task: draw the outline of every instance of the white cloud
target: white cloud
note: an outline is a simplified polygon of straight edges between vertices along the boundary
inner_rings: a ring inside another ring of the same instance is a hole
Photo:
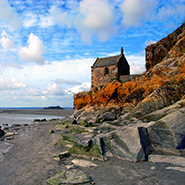
[[[43,96],[43,94],[40,89],[30,88],[26,90],[28,91],[24,94],[31,96]]]
[[[116,19],[114,7],[106,0],[84,0],[80,2],[80,11],[75,21],[75,25],[80,32],[83,40],[86,41],[90,42],[92,36],[96,36],[98,37],[100,41],[105,41],[110,37],[117,31],[117,27],[115,23]]]
[[[40,15],[40,20],[38,24],[38,25],[43,28],[49,27],[53,25],[54,25],[54,18],[51,16],[46,16]]]
[[[67,80],[65,80],[60,78],[54,81],[57,83],[63,83],[69,85],[78,85],[82,83],[80,83],[75,81]]]
[[[54,82],[57,84],[61,85],[66,88],[71,87],[72,87],[79,84],[76,83],[81,83],[92,80],[91,79],[91,67],[96,59],[90,58],[85,58],[83,59],[73,59],[69,60],[55,61],[48,63],[43,64],[42,66],[38,65],[35,63],[24,63],[22,64],[22,68],[14,68],[6,66],[2,66],[0,69],[2,70],[3,76],[4,78],[9,79],[15,77],[20,81],[24,80],[25,83],[29,84],[30,89],[31,88],[39,88],[43,90],[47,87],[49,83]]]
[[[81,37],[84,41],[91,42],[91,37],[94,36],[98,37],[100,41],[105,41],[113,35],[117,31],[115,11],[114,6],[109,2],[106,0],[82,0],[84,1],[80,1],[79,5],[77,6],[75,2],[76,9],[72,9],[67,11],[65,10],[60,9],[54,5],[53,5],[49,11],[54,20],[62,26],[66,26],[69,28],[75,28],[81,35]]]
[[[59,24],[65,26],[66,24],[69,29],[72,25],[72,19],[70,18],[68,13],[67,12],[63,12],[58,8],[54,5],[53,5],[49,11],[52,16],[53,16],[54,20],[58,22]]]
[[[151,41],[146,41],[145,44],[147,46],[153,44],[155,44],[157,42],[153,40],[149,40]]]
[[[44,92],[43,90],[43,94],[56,95],[64,95],[65,93],[65,91],[59,86],[60,85],[56,83],[52,83],[50,82],[46,88]]]
[[[179,19],[184,19],[185,5],[183,4],[179,4],[175,2],[173,6],[168,5],[166,6],[162,6],[158,11],[158,19],[161,21],[167,20],[171,21],[170,18],[173,20],[174,18]]]
[[[126,53],[126,58],[130,66],[130,73],[133,74],[139,74],[143,73],[146,69],[145,68],[145,58],[144,53],[142,54],[129,54],[127,55]]]
[[[120,7],[122,12],[123,12],[123,18],[122,22],[125,27],[138,26],[140,25],[141,20],[148,18],[149,14],[151,13],[152,9],[154,6],[155,0],[149,0],[151,1],[143,0],[124,0]]]
[[[14,10],[9,4],[7,0],[0,0],[0,20],[7,21],[11,24],[10,25],[14,27],[15,28],[19,28],[21,25],[14,11]]]
[[[13,47],[13,43],[14,43],[11,36],[8,34],[3,30],[2,34],[0,35],[2,36],[0,40],[0,43],[4,50],[5,51],[7,51]]]
[[[32,33],[29,36],[27,43],[28,43],[28,47],[23,47],[19,49],[18,54],[20,58],[24,61],[33,61],[38,64],[43,64],[44,60],[45,62],[45,57],[42,56],[43,53],[44,55],[45,49],[44,45],[43,45],[41,40],[37,36]]]
[[[23,82],[19,82],[16,78],[12,78],[11,80],[12,86],[11,84],[11,88],[16,89],[18,89],[23,88],[28,86]]]
[[[0,80],[0,90],[16,89],[19,89],[27,87],[27,85],[23,82],[18,81],[16,78],[13,78],[10,80],[5,79],[1,77]]]
[[[25,15],[24,16],[24,21],[23,26],[26,28],[33,26],[35,26],[38,20],[37,15],[36,14],[28,13]]]
[[[71,93],[77,93],[83,91],[89,91],[91,86],[91,83],[89,82],[84,82],[83,84],[75,86],[75,87],[69,89],[68,93],[70,94]]]
[[[7,67],[18,68],[23,69],[23,67],[19,64],[13,61],[9,61],[11,62],[2,62],[2,66]]]

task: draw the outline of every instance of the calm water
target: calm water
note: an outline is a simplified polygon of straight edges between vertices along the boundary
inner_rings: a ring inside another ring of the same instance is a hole
[[[28,114],[13,114],[1,113],[0,116],[0,126],[3,126],[3,124],[8,124],[8,126],[10,126],[14,124],[28,124],[33,123],[34,119],[42,119],[46,118],[48,120],[54,118],[63,118],[62,116],[50,115],[44,115]]]

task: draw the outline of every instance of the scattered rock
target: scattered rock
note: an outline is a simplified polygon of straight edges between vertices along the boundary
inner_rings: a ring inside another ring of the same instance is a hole
[[[149,157],[149,161],[156,163],[158,162],[165,163],[171,163],[171,164],[180,166],[185,167],[185,159],[184,157],[174,156],[157,155],[152,155],[152,153]]]
[[[4,136],[6,138],[16,135],[18,135],[18,133],[16,132],[6,132]]]
[[[185,168],[181,167],[166,167],[167,170],[177,170],[183,172],[185,172]]]
[[[55,160],[59,160],[58,161],[66,157],[69,157],[70,155],[68,151],[65,151],[60,154],[56,155],[53,156],[54,161]]]
[[[78,169],[67,169],[69,170],[59,172],[53,177],[49,178],[46,182],[47,182],[47,184],[51,185],[68,184],[81,184],[90,182],[90,180],[88,176],[82,171]]]
[[[154,166],[149,169],[153,170],[156,170],[156,167]]]
[[[4,136],[5,135],[5,131],[1,129],[1,125],[0,128],[0,137]]]
[[[111,121],[116,119],[117,118],[117,114],[114,112],[107,112],[103,114],[98,117],[99,120],[106,121]]]
[[[34,119],[34,122],[47,122],[46,118],[42,119]]]
[[[49,130],[48,134],[53,134],[54,132],[54,130],[50,129],[52,130]]]
[[[8,126],[8,124],[1,124],[4,126]]]
[[[79,159],[75,159],[71,161],[73,162],[72,163],[76,165],[77,166],[83,167],[86,168],[93,167],[97,167],[97,165],[96,164],[86,160]]]
[[[73,120],[72,124],[77,124],[77,121],[75,120]]]

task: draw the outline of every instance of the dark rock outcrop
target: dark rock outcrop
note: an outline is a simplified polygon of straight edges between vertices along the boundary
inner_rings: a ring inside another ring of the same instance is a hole
[[[170,34],[166,37],[157,42],[158,43],[152,44],[146,47],[146,69],[149,70],[164,59],[165,57],[169,55],[169,51],[178,43],[179,45],[184,45],[184,41],[180,41],[180,43],[177,42],[179,42],[179,39],[182,35],[185,29],[185,22],[184,24],[174,31],[174,32]],[[180,55],[182,50],[184,50],[183,46],[182,49],[179,54]],[[179,48],[181,48],[180,46]]]

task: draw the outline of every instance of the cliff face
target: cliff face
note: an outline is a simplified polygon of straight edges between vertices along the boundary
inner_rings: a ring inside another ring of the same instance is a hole
[[[166,37],[157,42],[158,43],[152,44],[146,47],[146,69],[148,70],[152,69],[155,65],[159,63],[168,56],[169,51],[173,48],[180,39],[184,33],[185,27],[185,23],[184,23],[177,29],[172,33],[170,34]],[[184,53],[184,48],[178,48],[180,49],[179,53],[175,53],[178,55]]]
[[[118,107],[122,109],[129,109],[134,116],[137,117],[143,116],[155,110],[157,110],[170,105],[181,99],[185,94],[185,23],[183,25],[165,38],[156,43],[151,45],[146,48],[146,60],[147,71],[139,76],[134,80],[122,83],[115,81],[109,84],[103,89],[95,89],[94,91],[86,92],[82,92],[74,95],[74,105],[76,110],[80,109],[86,106],[88,107],[92,106],[109,107],[114,106]]]

